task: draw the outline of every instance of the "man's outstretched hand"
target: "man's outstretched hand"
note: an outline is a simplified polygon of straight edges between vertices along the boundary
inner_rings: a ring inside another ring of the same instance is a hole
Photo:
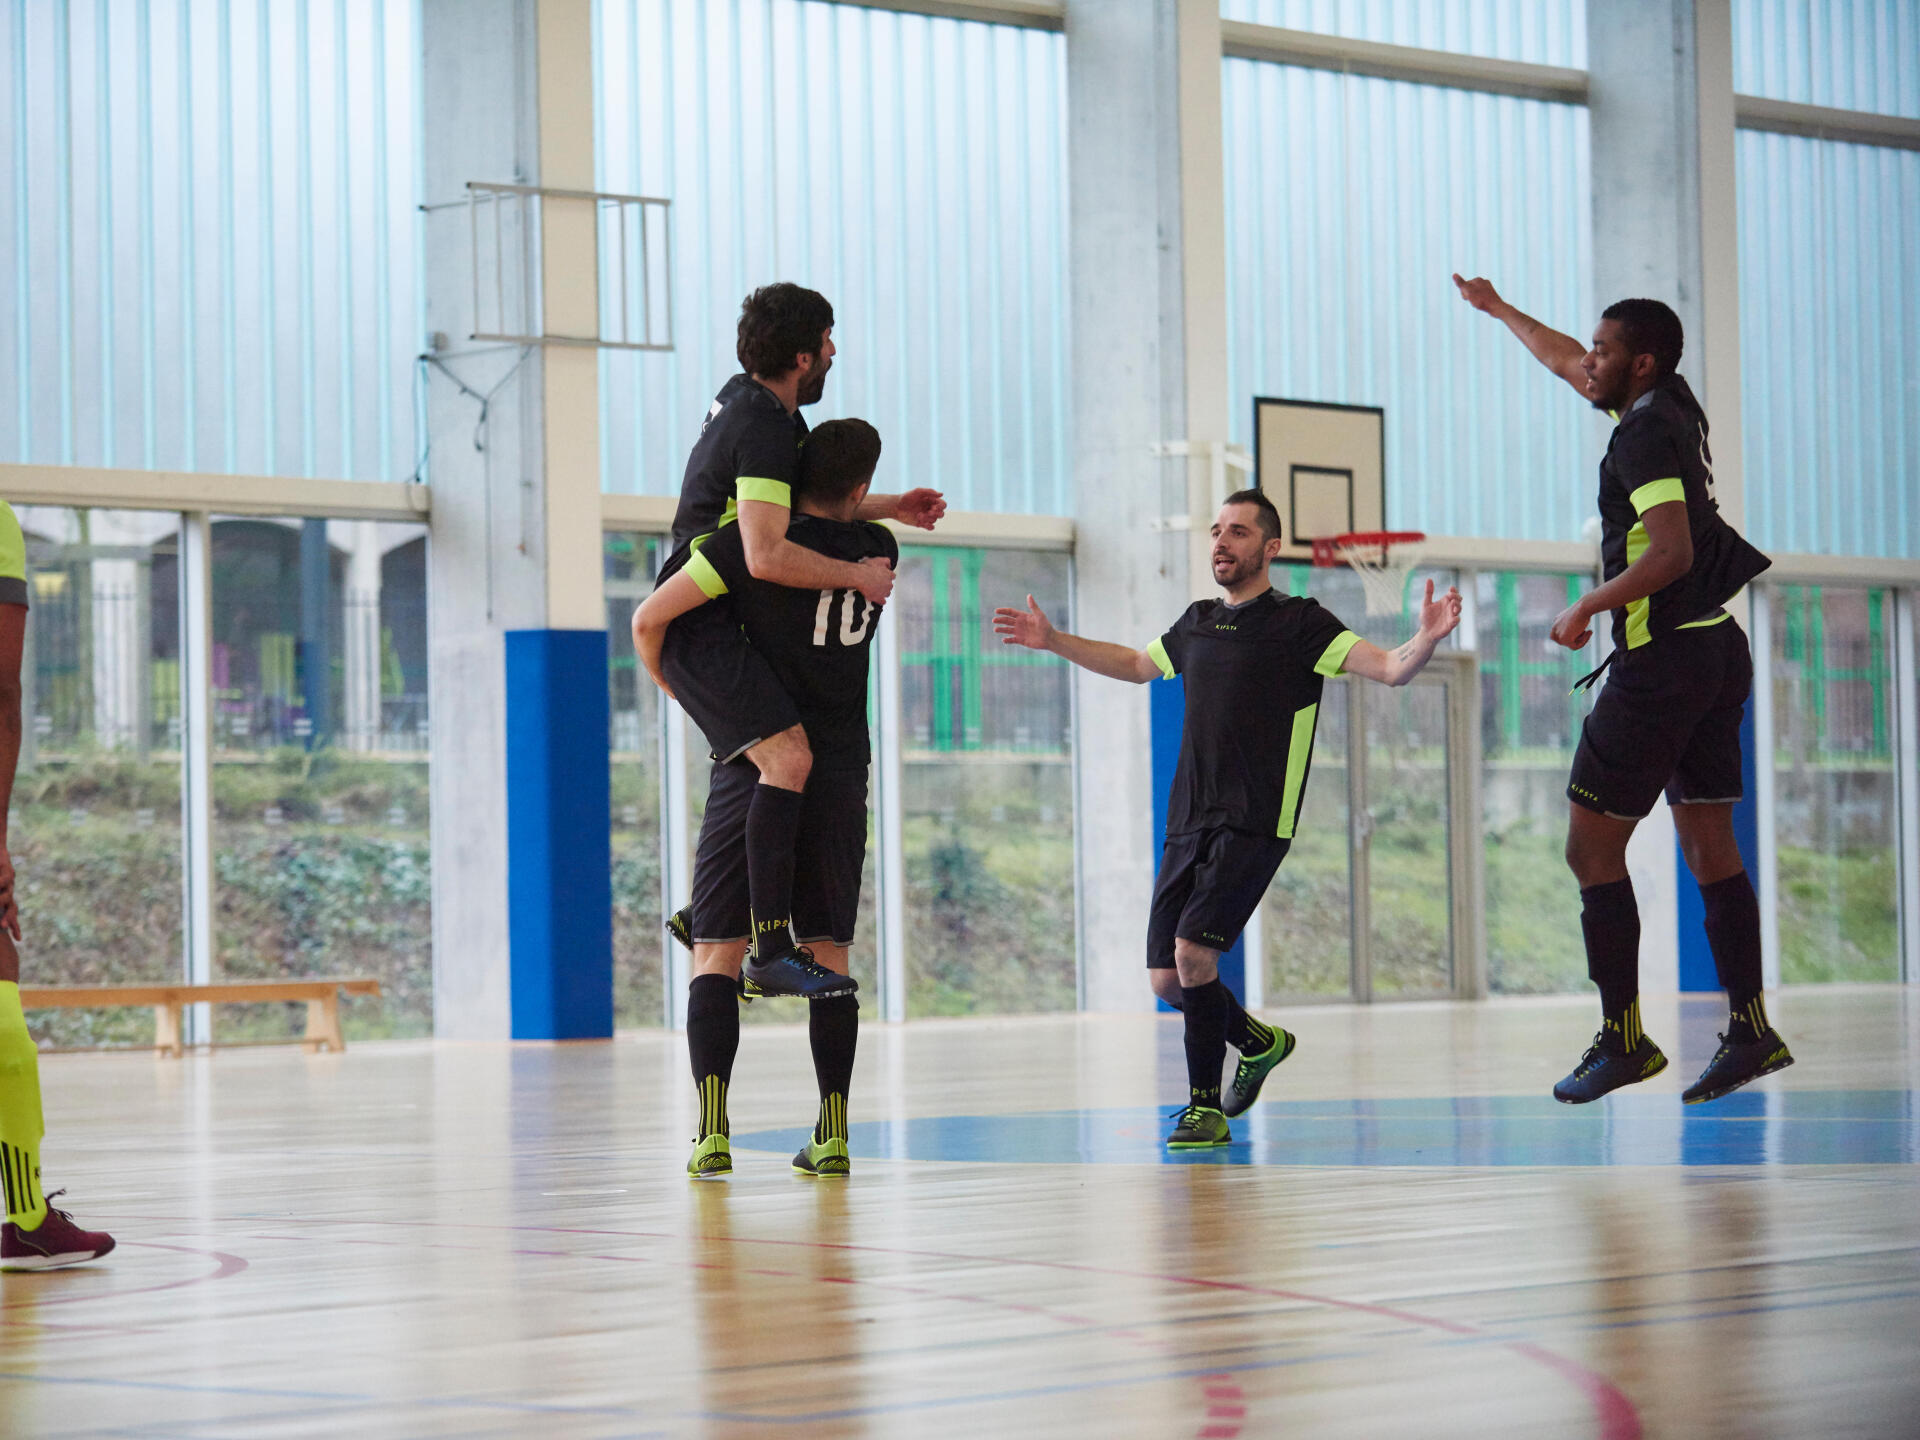
[[[1475,309],[1485,313],[1496,314],[1504,303],[1492,284],[1484,278],[1465,279],[1455,272],[1452,278],[1464,299]]]
[[[941,492],[928,488],[918,488],[902,493],[898,498],[894,519],[900,524],[931,531],[946,512],[947,504]]]
[[[1036,603],[1033,597],[1028,595],[1026,610],[1004,607],[996,608],[992,625],[1003,644],[1018,645],[1040,650],[1050,649],[1056,632],[1049,619]]]
[[[1445,595],[1436,600],[1433,579],[1425,581],[1425,594],[1420,610],[1420,631],[1436,641],[1444,638],[1458,626],[1462,613],[1462,600],[1457,587],[1450,587]]]

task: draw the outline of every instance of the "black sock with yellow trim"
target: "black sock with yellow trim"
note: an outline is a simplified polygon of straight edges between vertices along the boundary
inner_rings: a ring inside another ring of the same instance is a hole
[[[1633,1050],[1641,1038],[1638,996],[1638,954],[1641,926],[1631,878],[1583,888],[1581,925],[1587,954],[1589,977],[1599,988],[1603,1014],[1601,1044],[1621,1054]]]
[[[1743,870],[1719,881],[1699,886],[1704,906],[1705,928],[1721,985],[1727,993],[1731,1015],[1729,1040],[1752,1041],[1768,1028],[1763,995],[1760,914],[1756,896],[1747,873]]]
[[[857,1045],[859,1006],[854,994],[813,1000],[809,1004],[809,1034],[820,1096],[820,1110],[813,1138],[847,1140],[847,1100]]]
[[[726,1110],[726,1093],[739,1041],[739,1004],[735,981],[729,975],[703,974],[694,976],[689,987],[686,1029],[690,1058],[700,1104],[699,1140],[713,1133],[729,1134]]]
[[[1274,1030],[1250,1014],[1226,986],[1221,983],[1220,988],[1225,996],[1227,1005],[1226,1042],[1243,1055],[1260,1055],[1271,1047],[1276,1037]]]
[[[1221,1106],[1221,1079],[1227,1042],[1228,1008],[1234,1002],[1226,989],[1217,979],[1202,986],[1182,986],[1182,1007],[1185,1023],[1185,1048],[1189,1073],[1190,1103],[1217,1109]]]
[[[803,800],[803,794],[761,782],[755,785],[749,801],[745,827],[749,904],[754,926],[752,949],[755,958],[775,957],[793,949],[790,925],[795,857]]]

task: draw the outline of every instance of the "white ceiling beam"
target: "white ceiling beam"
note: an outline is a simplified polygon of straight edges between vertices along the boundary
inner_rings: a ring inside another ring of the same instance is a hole
[[[426,520],[430,507],[429,487],[421,484],[40,465],[0,464],[0,493],[13,503],[106,508],[417,522]]]
[[[1229,57],[1256,60],[1540,100],[1585,104],[1588,92],[1588,76],[1581,70],[1416,48],[1241,22],[1223,21],[1223,53]]]
[[[1851,143],[1920,150],[1920,119],[1819,106],[1739,94],[1735,96],[1735,124],[1740,128]]]

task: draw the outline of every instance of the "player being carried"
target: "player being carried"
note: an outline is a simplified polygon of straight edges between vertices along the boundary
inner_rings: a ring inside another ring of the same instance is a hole
[[[799,845],[793,857],[793,930],[825,973],[847,983],[845,990],[821,985],[810,1003],[810,1036],[821,1098],[815,1131],[793,1161],[794,1170],[822,1177],[848,1174],[847,1096],[857,1041],[858,1005],[848,978],[848,950],[854,935],[867,835],[867,784],[871,752],[867,723],[868,661],[881,605],[854,587],[792,588],[752,578],[742,527],[729,527],[713,537],[639,607],[632,620],[635,646],[654,682],[671,696],[678,690],[662,656],[667,639],[692,616],[710,613],[746,637],[800,717],[813,759],[804,792],[798,797]],[[748,947],[750,903],[749,841],[757,795],[766,786],[746,758],[716,759],[696,853],[689,930],[695,943],[686,1030],[700,1107],[700,1133],[687,1171],[699,1179],[731,1173],[726,1097],[740,1032],[736,987]],[[871,562],[892,572],[898,544],[885,526],[859,520],[881,449],[879,434],[863,420],[827,421],[812,432],[803,454],[788,542],[823,560],[852,568]]]
[[[1607,680],[1583,728],[1570,779],[1567,860],[1582,890],[1582,924],[1590,977],[1601,992],[1602,1028],[1576,1068],[1553,1088],[1562,1102],[1583,1103],[1663,1071],[1667,1058],[1642,1031],[1638,987],[1639,914],[1625,859],[1628,839],[1664,789],[1683,854],[1701,892],[1708,941],[1732,1010],[1729,1028],[1706,1071],[1682,1095],[1687,1104],[1710,1100],[1794,1062],[1764,1013],[1759,907],[1733,832],[1732,809],[1743,793],[1740,723],[1753,676],[1747,637],[1722,606],[1771,563],[1725,522],[1715,502],[1706,416],[1677,368],[1683,346],[1682,324],[1670,308],[1657,300],[1627,299],[1606,308],[1588,347],[1513,308],[1486,279],[1453,279],[1468,304],[1501,320],[1541,363],[1617,422],[1600,467],[1603,581],[1556,618],[1549,635],[1570,650],[1587,645],[1593,618],[1612,612],[1612,641]]]
[[[836,559],[788,538],[791,493],[808,427],[798,411],[821,398],[834,355],[832,308],[819,293],[784,282],[757,289],[742,303],[736,349],[743,371],[720,389],[690,455],[660,586],[682,573],[696,553],[717,535],[732,532],[753,578],[814,592],[853,590],[874,606],[886,601],[893,583],[893,569],[875,556],[864,562]],[[825,969],[793,941],[790,923],[794,850],[812,755],[793,699],[721,607],[703,607],[685,615],[666,632],[661,663],[683,708],[702,729],[718,761],[746,757],[758,777],[746,802],[745,858],[753,926],[745,975],[766,993],[814,996],[853,993],[854,981]],[[946,509],[939,492],[920,488],[901,495],[867,496],[857,511],[860,520],[891,519],[930,530]]]
[[[1225,598],[1195,602],[1162,637],[1141,651],[1060,632],[1029,596],[1026,610],[999,608],[993,626],[1004,642],[1050,651],[1097,674],[1137,683],[1182,675],[1186,693],[1184,727],[1147,935],[1147,962],[1155,994],[1183,1012],[1190,1098],[1166,1144],[1174,1150],[1227,1145],[1230,1118],[1252,1106],[1267,1076],[1294,1049],[1294,1036],[1249,1016],[1218,978],[1218,957],[1236,941],[1290,847],[1308,775],[1318,706],[1326,677],[1347,673],[1397,687],[1416,676],[1460,619],[1461,599],[1454,589],[1436,601],[1429,580],[1416,634],[1391,654],[1360,638],[1311,598],[1279,596],[1269,584],[1269,569],[1281,550],[1281,521],[1271,501],[1256,489],[1228,495],[1211,530],[1213,577]],[[1232,1085],[1221,1093],[1226,1045],[1241,1052]]]

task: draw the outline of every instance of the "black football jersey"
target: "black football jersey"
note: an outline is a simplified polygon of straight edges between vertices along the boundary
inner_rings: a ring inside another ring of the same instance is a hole
[[[809,430],[799,411],[791,414],[772,392],[743,373],[729,380],[716,397],[689,456],[671,535],[673,550],[659,575],[663,581],[683,567],[696,542],[735,523],[740,499],[759,500],[791,507],[792,491],[798,480],[799,450]]]

